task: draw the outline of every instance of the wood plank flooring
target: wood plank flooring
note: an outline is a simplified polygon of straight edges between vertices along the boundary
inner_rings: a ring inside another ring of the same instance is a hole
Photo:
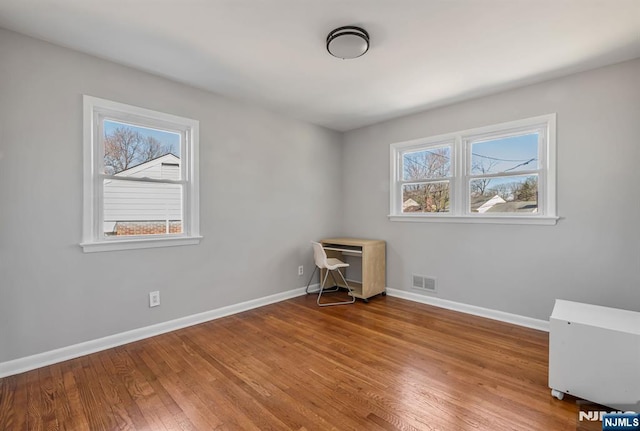
[[[578,408],[574,399],[557,400],[551,397],[547,385],[548,333],[541,332],[389,297],[375,297],[368,305],[359,300],[355,305],[318,308],[313,295],[289,300],[0,380],[0,430],[434,430],[514,430],[575,431]]]

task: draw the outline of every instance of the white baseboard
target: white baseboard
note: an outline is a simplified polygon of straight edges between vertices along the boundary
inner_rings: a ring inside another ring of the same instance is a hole
[[[305,288],[303,287],[260,298],[180,318],[173,320],[104,337],[21,358],[0,363],[0,378],[21,373],[42,367],[129,343],[227,316],[296,297],[305,294]]]
[[[549,332],[549,322],[547,321],[490,309],[452,301],[419,294],[408,291],[390,288],[387,288],[387,295],[452,310],[509,323],[542,331]]]
[[[93,340],[21,358],[0,363],[0,378],[17,374],[129,343],[220,318],[263,306],[300,296],[305,294],[305,288],[303,287],[261,298],[227,306],[201,313]],[[548,332],[550,322],[504,312],[422,295],[407,291],[387,287],[387,295],[412,301],[479,316]],[[316,284],[310,287],[314,289],[320,286]]]

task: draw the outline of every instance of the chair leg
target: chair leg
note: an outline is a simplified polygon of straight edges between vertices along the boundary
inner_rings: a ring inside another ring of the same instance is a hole
[[[324,286],[329,273],[330,272],[332,273],[332,277],[335,283],[335,277],[332,271],[327,270],[324,278],[321,283],[320,290],[317,300],[317,305],[322,307],[323,306],[344,305],[349,304],[353,304],[356,299],[351,288],[346,281],[346,280],[340,271],[338,270],[346,286],[350,296],[352,297],[350,301],[335,302],[327,303],[321,303],[320,301],[321,297],[324,292],[330,292],[324,290]]]
[[[334,272],[336,271],[329,271],[331,272],[331,276],[334,283],[334,285],[338,287],[339,285],[339,284],[335,277]],[[338,272],[340,272],[339,269]]]
[[[310,291],[309,293],[309,288],[315,274],[318,268],[317,266],[314,266],[314,270],[312,273],[306,288],[305,290],[306,294],[312,293]]]
[[[321,281],[321,283],[318,296],[316,301],[318,306],[322,306],[320,302],[320,299],[323,293],[324,289],[324,285],[326,281],[329,271],[327,270],[326,274],[325,272],[325,276]]]
[[[313,293],[317,293],[321,290],[310,291],[309,288],[315,274],[319,267],[315,266],[314,267],[314,271],[313,271],[306,288],[305,290],[306,294]],[[339,290],[337,283],[334,277],[334,282],[336,285],[336,289],[324,290],[324,292],[335,292]]]
[[[347,288],[348,292],[348,293],[352,298],[353,299],[349,302],[347,303],[354,303],[356,299],[352,288],[350,287],[341,271],[338,270],[338,272],[343,280],[344,283]]]

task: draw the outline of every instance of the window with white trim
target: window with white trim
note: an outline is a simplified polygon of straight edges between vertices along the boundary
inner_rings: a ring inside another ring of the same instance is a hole
[[[201,238],[199,232],[198,147],[199,121],[84,95],[84,219],[82,248],[87,252],[197,244]]]
[[[395,221],[417,221],[555,224],[557,220],[556,209],[555,113],[542,116],[391,145],[390,220]]]

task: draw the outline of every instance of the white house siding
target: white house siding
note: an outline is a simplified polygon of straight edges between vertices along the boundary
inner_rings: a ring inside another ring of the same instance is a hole
[[[103,210],[104,222],[104,231],[108,233],[117,230],[117,224],[125,222],[162,222],[168,225],[169,221],[182,221],[182,185],[149,182],[118,180],[109,179],[104,181],[104,206]],[[180,176],[180,160],[175,156],[169,154],[121,172],[116,176],[128,177],[178,180]],[[162,233],[153,231],[147,233]]]
[[[135,177],[140,178],[145,177],[155,179],[162,179],[162,169],[160,163],[154,163],[143,169],[132,168],[130,173],[128,169],[116,175],[117,176]]]
[[[182,185],[132,181],[105,180],[104,195],[104,222],[129,221],[181,220],[182,216],[181,206],[182,198]]]
[[[160,165],[161,173],[161,178],[165,179],[178,180],[180,179],[180,168],[179,163],[164,162]]]

